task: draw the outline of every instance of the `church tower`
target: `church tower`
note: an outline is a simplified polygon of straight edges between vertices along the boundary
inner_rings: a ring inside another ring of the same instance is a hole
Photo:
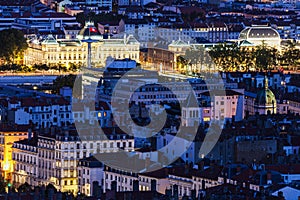
[[[182,126],[189,127],[197,126],[198,127],[200,123],[202,117],[201,113],[201,109],[198,105],[197,99],[196,98],[192,91],[185,101],[182,106],[182,115],[181,120]]]
[[[265,77],[265,81],[264,88],[258,92],[254,103],[254,110],[260,114],[275,114],[277,109],[277,105],[275,96],[273,92],[269,89],[268,84],[268,79],[266,75]]]

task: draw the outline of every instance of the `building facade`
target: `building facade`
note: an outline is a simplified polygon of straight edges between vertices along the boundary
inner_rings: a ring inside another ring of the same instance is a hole
[[[68,67],[71,63],[83,66],[86,65],[88,56],[88,44],[82,40],[76,39],[55,39],[52,35],[48,35],[47,37],[41,40],[34,39],[29,42],[29,48],[25,51],[24,60],[24,64],[29,65],[39,64],[56,65],[64,65]],[[122,38],[106,39],[97,40],[93,43],[91,48],[92,58],[92,65],[96,67],[105,66],[105,62],[108,56],[117,59],[122,59],[129,58],[134,60],[139,61],[139,42],[131,35],[129,35]]]
[[[37,137],[37,153],[35,169],[30,168],[33,161],[30,162],[29,154],[27,149],[26,162],[23,162],[24,158],[24,148],[31,145],[21,145],[17,142],[14,146],[13,158],[15,163],[14,180],[17,184],[21,184],[25,182],[24,171],[30,169],[34,172],[32,175],[33,185],[45,185],[52,184],[59,190],[63,192],[71,192],[75,194],[80,190],[78,189],[87,191],[89,186],[83,187],[79,187],[83,182],[82,178],[79,185],[79,172],[77,169],[79,160],[99,153],[118,152],[121,142],[125,151],[134,151],[134,140],[128,136],[124,135],[112,135],[105,139],[98,134],[94,135],[84,136],[79,137],[77,133],[74,129],[67,129],[59,132],[54,130],[46,135],[44,134]],[[83,173],[80,169],[81,179]]]
[[[27,131],[17,131],[12,129],[10,130],[5,131],[4,127],[0,132],[0,168],[2,173],[1,174],[4,179],[10,182],[12,179],[12,174],[14,170],[14,166],[13,155],[12,151],[13,143],[20,140],[25,139],[29,136]]]

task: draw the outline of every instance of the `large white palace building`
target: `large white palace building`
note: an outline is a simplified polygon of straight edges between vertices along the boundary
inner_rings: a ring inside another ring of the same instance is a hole
[[[124,34],[121,38],[104,38],[91,23],[88,23],[79,33],[76,39],[56,39],[53,35],[49,35],[43,38],[31,38],[28,42],[28,48],[25,52],[24,59],[24,64],[29,65],[39,64],[56,65],[64,65],[69,66],[71,63],[85,66],[88,58],[88,45],[87,40],[92,39],[91,50],[91,56],[92,66],[97,67],[104,66],[108,56],[117,59],[123,59],[128,58],[134,60],[139,61],[139,53],[140,43],[131,35]]]

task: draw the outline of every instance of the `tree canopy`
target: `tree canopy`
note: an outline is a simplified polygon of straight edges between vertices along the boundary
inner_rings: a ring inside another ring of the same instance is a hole
[[[227,43],[217,45],[212,48],[209,53],[219,70],[228,72],[237,71],[268,71],[276,68],[281,65],[281,66],[286,63],[295,67],[299,63],[297,57],[299,53],[292,45],[288,49],[281,52],[275,48],[267,45],[263,42],[262,44],[251,48],[245,47],[240,47],[236,44],[225,44]]]
[[[0,52],[0,57],[8,63],[14,63],[15,59],[19,57],[19,58],[23,57],[23,53],[27,48],[28,46],[26,40],[22,31],[15,29],[7,29],[0,31],[0,41],[1,45]]]

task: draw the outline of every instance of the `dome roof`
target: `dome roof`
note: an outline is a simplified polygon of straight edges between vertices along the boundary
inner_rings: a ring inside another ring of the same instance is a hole
[[[266,89],[259,91],[257,94],[255,102],[258,105],[273,105],[274,102],[274,106],[276,104],[276,100],[275,96],[271,90],[269,89],[264,90]]]
[[[265,81],[265,85],[264,89],[258,92],[255,100],[255,104],[258,105],[272,105],[276,106],[276,99],[274,94],[268,87],[268,81],[266,77]]]
[[[103,38],[103,36],[102,36],[94,25],[93,23],[89,22],[87,22],[84,28],[82,28],[79,32],[77,36],[77,38],[81,40],[90,39],[99,40]]]
[[[274,29],[270,27],[264,26],[255,26],[247,28],[240,32],[239,39],[245,40],[250,39],[270,39],[280,39],[280,36],[278,32]]]

